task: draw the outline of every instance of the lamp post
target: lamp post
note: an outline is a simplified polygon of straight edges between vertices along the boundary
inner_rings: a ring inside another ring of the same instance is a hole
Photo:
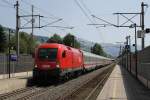
[[[134,44],[135,48],[135,71],[136,77],[137,79],[137,73],[138,75],[137,68],[137,52],[138,54],[137,49],[137,34],[136,30],[137,32],[136,27],[136,23],[135,23],[133,24],[132,24],[130,28],[135,28],[135,46]]]
[[[125,47],[126,53],[126,67],[128,71],[128,52],[129,48],[128,41],[129,43],[128,38],[128,36],[126,36],[126,49]]]
[[[8,42],[9,40],[8,45],[8,50],[9,48],[8,53],[8,69],[9,79],[10,77],[10,36],[11,30],[9,28],[9,35],[8,39],[9,37]]]
[[[129,49],[130,55],[129,53],[130,63],[129,70],[131,73],[131,36],[130,35],[128,36],[129,42]]]
[[[131,71],[131,38],[130,37],[132,37],[130,35],[129,36],[126,36],[126,39],[127,39],[127,44],[128,46],[127,47],[129,47],[127,48],[127,59],[128,59],[127,65],[128,65],[128,70]],[[128,57],[129,56],[129,57]],[[129,58],[129,59],[128,58]]]
[[[121,62],[121,63],[123,67],[123,60],[122,61],[121,59],[123,59],[123,54],[122,55],[123,51],[123,43],[125,42],[115,42],[120,45],[119,49],[120,47],[120,50],[118,54],[120,55],[117,55],[121,57],[120,62]]]

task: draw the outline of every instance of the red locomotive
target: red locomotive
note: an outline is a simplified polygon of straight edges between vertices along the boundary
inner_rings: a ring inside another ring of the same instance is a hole
[[[42,76],[49,78],[49,76],[56,77],[63,76],[79,71],[84,71],[89,69],[93,69],[97,66],[107,64],[108,64],[112,61],[110,59],[93,54],[77,49],[68,46],[62,45],[64,44],[50,43],[43,43],[45,44],[41,44],[36,50],[35,55],[35,67],[33,70],[33,77],[35,78],[44,77]]]

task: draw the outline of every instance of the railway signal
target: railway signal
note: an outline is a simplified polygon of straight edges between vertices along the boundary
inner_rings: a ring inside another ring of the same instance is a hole
[[[150,28],[146,28],[145,31],[145,33],[150,33]]]
[[[145,30],[138,30],[137,33],[137,37],[140,38],[144,38],[146,36],[144,35],[150,33],[150,28],[146,28]]]

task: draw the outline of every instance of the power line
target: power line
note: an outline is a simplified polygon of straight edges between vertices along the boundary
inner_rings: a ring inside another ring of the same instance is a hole
[[[22,13],[29,14],[30,14],[30,12],[23,10],[25,9],[20,8],[19,9]]]
[[[53,24],[62,20],[63,19],[60,19],[56,20],[52,22],[42,26],[40,27],[47,27],[52,24]]]
[[[92,14],[92,12],[91,11],[83,1],[84,0],[80,0],[80,2],[83,6],[88,12],[91,16]],[[101,32],[99,28],[100,27],[105,27],[105,25],[101,26],[99,26],[95,27],[98,32]],[[94,23],[96,24],[97,22],[95,20],[94,18],[92,22],[95,22],[91,24],[95,24]],[[101,34],[100,34],[103,40],[104,41],[103,35]]]
[[[117,27],[116,26],[116,25],[109,22],[105,20],[94,15],[91,15],[92,17],[100,20],[108,24],[109,25]]]
[[[46,15],[51,15],[47,17],[44,16],[43,18],[58,19],[56,20],[63,19],[61,18],[57,17],[52,14],[51,14],[45,10],[40,8],[36,6],[33,6],[40,11],[44,12]],[[26,1],[22,0],[21,1],[27,5],[32,5],[32,4]],[[52,22],[44,21],[44,20],[42,21],[47,23],[47,24]],[[63,20],[61,20],[65,23],[67,23]],[[68,24],[67,26],[69,26]]]
[[[91,11],[86,5],[83,1],[84,0],[80,0],[80,4],[81,2],[82,4],[86,10],[90,13],[90,16],[92,14]]]
[[[35,8],[42,11],[43,12],[45,12],[45,14],[50,15],[52,19],[60,19],[60,18],[55,16],[52,14],[51,14],[43,9],[40,8],[36,6],[34,6]],[[32,4],[26,1],[22,0],[21,0],[22,2],[28,5],[32,5]]]
[[[93,22],[85,11],[77,0],[74,0],[77,5],[81,10],[83,13],[92,24]]]
[[[12,4],[6,0],[2,0],[3,2],[13,7],[15,5]]]
[[[55,32],[52,32],[44,28],[42,28],[43,31],[53,34]]]
[[[11,6],[0,4],[1,7],[13,8],[12,6]]]
[[[80,2],[90,15],[92,15],[92,12],[91,11],[83,1],[84,0],[80,0]],[[97,22],[94,20],[92,20],[93,23],[92,24]]]
[[[83,1],[81,0],[82,2],[79,3],[77,0],[74,0],[77,5],[81,10],[83,13],[92,24],[95,24],[96,23],[95,19],[94,21],[90,19],[90,18],[84,9],[86,9],[89,13],[91,16],[92,14],[90,10],[89,8],[88,10],[88,8]],[[98,28],[93,26],[97,31],[99,34],[100,30]],[[82,6],[79,4],[82,3],[82,4],[84,8],[83,10]],[[102,34],[100,35],[103,37]],[[101,38],[103,39],[105,38]]]
[[[147,13],[148,9],[149,6],[147,6],[145,10],[145,15]]]

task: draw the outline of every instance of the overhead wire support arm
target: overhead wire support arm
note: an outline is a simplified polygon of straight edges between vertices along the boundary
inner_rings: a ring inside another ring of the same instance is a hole
[[[130,26],[126,25],[122,26],[116,26],[119,27],[128,27],[128,29],[131,25]],[[142,27],[140,26],[135,26],[138,27]]]
[[[109,24],[88,24],[86,25],[91,25],[98,26],[96,28],[109,26],[113,26]]]
[[[86,24],[89,25],[111,25],[109,24]]]
[[[21,29],[32,29],[32,27],[23,27],[18,28]],[[42,28],[40,27],[33,27],[34,28]]]
[[[108,24],[109,25],[117,27],[117,25],[111,23],[105,20],[95,16],[96,15],[91,15],[91,16],[104,22]]]
[[[47,26],[50,25],[60,21],[64,19],[59,19],[57,20],[52,22],[45,25],[41,26],[41,28],[45,27],[49,27]]]
[[[140,13],[112,13],[115,14],[142,14]]]
[[[37,17],[41,15],[21,15],[23,16],[18,16],[21,17],[32,17],[32,16],[36,17],[37,16]],[[42,17],[43,16],[41,16],[41,17]]]
[[[27,15],[17,16],[20,18],[31,17],[31,21],[26,21],[28,22],[21,27],[18,28],[20,29],[29,29],[38,28],[42,28],[40,25],[41,21],[40,23],[42,17],[45,17],[40,15],[40,14],[36,15]],[[25,25],[29,24],[27,23],[32,23],[33,25],[34,21],[34,17],[38,17],[39,19],[39,25],[35,27],[34,26],[32,27],[25,27]]]
[[[119,15],[128,20],[126,21],[120,25],[119,20],[120,19],[117,19],[117,28],[118,27],[131,27],[124,24],[127,24],[125,23],[131,22],[132,24],[136,23],[131,20],[137,16],[137,15],[141,15],[141,13],[112,13],[118,16],[116,17],[118,18],[119,16]],[[126,16],[124,15],[134,15],[130,18],[129,18]],[[137,25],[137,27],[142,27],[139,25]]]
[[[48,27],[52,27],[61,28],[72,29],[75,27],[70,27],[58,26],[46,26]]]
[[[120,14],[121,16],[127,19],[127,23],[129,21],[134,24],[134,22],[130,19],[132,19],[138,15],[139,14],[135,14],[133,17],[129,18],[124,15],[125,14]]]

